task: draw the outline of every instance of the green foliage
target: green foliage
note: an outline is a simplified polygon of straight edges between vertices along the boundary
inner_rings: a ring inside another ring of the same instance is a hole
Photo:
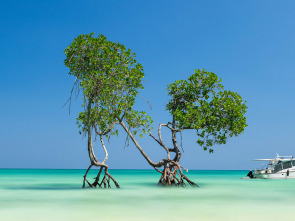
[[[70,70],[69,74],[76,77],[78,87],[83,93],[83,104],[85,111],[80,113],[77,122],[82,132],[87,131],[89,127],[96,127],[101,133],[111,133],[108,135],[118,135],[118,130],[114,130],[114,124],[119,120],[124,120],[128,122],[130,127],[137,129],[141,127],[147,128],[150,124],[150,117],[144,113],[132,110],[139,89],[144,89],[141,81],[144,76],[142,65],[135,60],[136,55],[120,43],[108,41],[106,37],[102,35],[96,38],[93,33],[79,35],[65,50],[66,58],[64,63]]]
[[[223,90],[223,87],[219,78],[212,72],[197,69],[187,80],[176,81],[168,86],[168,94],[172,97],[166,107],[173,117],[175,126],[178,129],[182,130],[187,129],[191,129],[196,131],[198,138],[197,143],[206,150],[209,148],[209,153],[213,152],[212,146],[215,144],[226,144],[228,137],[236,136],[242,133],[247,125],[245,115],[247,107],[241,96],[235,92]]]

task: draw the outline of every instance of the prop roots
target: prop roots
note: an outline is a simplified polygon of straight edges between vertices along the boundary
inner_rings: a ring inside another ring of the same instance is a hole
[[[194,187],[198,187],[198,185],[190,180],[187,176],[184,175],[179,165],[175,165],[173,162],[172,165],[170,163],[166,163],[168,164],[164,167],[162,175],[158,183],[158,185],[167,186],[175,186],[179,187],[179,186],[183,187],[186,186],[186,182],[190,185]]]
[[[86,188],[85,184],[87,183],[89,188],[97,188],[95,187],[104,188],[111,188],[110,180],[111,181],[114,183],[117,188],[121,188],[120,187],[116,180],[109,174],[108,169],[107,167],[103,166],[101,166],[97,176],[94,179],[96,180],[92,183],[90,183],[87,179],[87,175],[89,171],[93,165],[90,165],[87,170],[84,176],[83,183],[83,184],[82,188]],[[102,180],[100,181],[101,176],[103,176]],[[103,169],[104,171],[104,175],[102,175]]]

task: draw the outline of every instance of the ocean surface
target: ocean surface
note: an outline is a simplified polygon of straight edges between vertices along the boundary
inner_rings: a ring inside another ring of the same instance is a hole
[[[188,187],[182,188],[168,188],[156,186],[160,175],[155,171],[149,170],[109,170],[111,174],[117,180],[121,187],[120,189],[113,188],[109,189],[82,189],[82,180],[85,170],[61,170],[29,169],[0,169],[0,220],[6,221],[11,220],[15,221],[82,220],[92,221],[123,220],[202,220],[236,220],[292,220],[295,215],[295,180],[247,180],[241,179],[249,171],[189,171],[186,175],[199,185],[199,188]],[[94,177],[98,170],[92,170],[89,177]]]

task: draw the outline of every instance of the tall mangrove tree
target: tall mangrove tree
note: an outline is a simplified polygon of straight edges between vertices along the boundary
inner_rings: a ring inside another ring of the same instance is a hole
[[[138,128],[141,127],[149,128],[150,124],[150,118],[143,112],[134,111],[133,107],[138,90],[143,88],[141,81],[144,75],[142,65],[135,60],[135,53],[133,53],[123,45],[116,42],[108,41],[106,37],[102,35],[95,37],[93,33],[79,35],[65,50],[66,58],[64,62],[66,66],[70,69],[69,74],[76,77],[69,101],[70,103],[73,96],[73,90],[77,93],[81,92],[83,99],[83,105],[84,110],[78,115],[77,122],[80,129],[80,133],[87,137],[87,145],[90,164],[84,176],[83,183],[84,188],[87,182],[89,187],[109,187],[112,180],[116,187],[119,188],[117,181],[110,175],[107,164],[108,154],[106,146],[104,142],[104,138],[108,138],[113,135],[118,135],[119,131],[115,129],[115,125],[122,121],[126,121],[130,131],[134,127]],[[94,141],[99,140],[100,145],[105,153],[104,159],[100,161],[94,151]],[[92,184],[87,178],[88,171],[94,166],[99,167],[99,172]]]

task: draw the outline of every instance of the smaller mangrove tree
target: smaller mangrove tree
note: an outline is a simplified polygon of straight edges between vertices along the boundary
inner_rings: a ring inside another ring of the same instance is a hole
[[[245,115],[247,108],[245,102],[238,93],[223,89],[222,81],[215,73],[197,69],[187,80],[178,80],[172,83],[167,86],[168,94],[171,98],[166,106],[171,116],[171,121],[159,124],[158,131],[158,137],[154,136],[150,130],[148,131],[150,136],[164,149],[167,155],[164,159],[157,162],[152,162],[135,138],[135,134],[130,131],[123,121],[119,122],[149,164],[161,174],[158,184],[166,186],[176,185],[177,186],[185,186],[185,182],[193,186],[198,186],[195,182],[191,181],[183,172],[184,168],[180,165],[180,161],[182,154],[180,150],[176,135],[188,130],[194,131],[196,135],[196,143],[204,149],[213,154],[213,145],[218,145],[225,144],[230,137],[237,136],[242,133],[247,125]],[[171,139],[172,147],[164,143],[162,137],[162,128],[166,128],[171,131]]]

